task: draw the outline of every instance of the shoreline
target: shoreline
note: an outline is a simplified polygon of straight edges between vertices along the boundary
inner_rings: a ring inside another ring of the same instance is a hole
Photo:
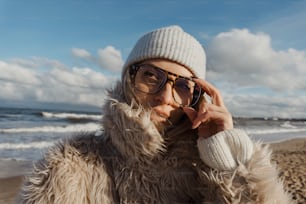
[[[273,150],[274,152],[283,151],[306,151],[306,137],[299,137],[301,138],[297,138],[285,140],[276,141],[268,143]]]
[[[293,174],[298,174],[300,181],[289,179],[290,181],[285,180],[285,186],[292,188],[297,189],[302,193],[299,195],[297,195],[297,199],[306,199],[306,177],[305,173],[306,167],[306,138],[296,138],[283,141],[277,141],[272,143],[268,143],[273,151],[272,158],[278,165],[280,169],[280,177],[285,178]],[[33,161],[23,161],[6,159],[0,160],[0,203],[14,203],[15,199],[18,194],[23,181],[23,177],[31,172],[32,168]],[[299,186],[303,186],[302,188]]]

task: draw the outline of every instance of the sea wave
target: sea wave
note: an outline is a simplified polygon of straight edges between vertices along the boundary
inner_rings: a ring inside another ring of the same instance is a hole
[[[0,129],[0,133],[29,133],[42,132],[46,132],[51,133],[49,132],[57,133],[76,132],[90,132],[97,131],[102,128],[101,127],[100,124],[96,123],[88,123],[84,124],[78,124],[63,126],[44,126],[34,127],[20,128],[16,128]]]
[[[101,120],[102,116],[101,115],[87,114],[69,113],[64,112],[62,113],[43,112],[41,112],[41,113],[41,114],[43,117],[50,118],[70,119],[73,120],[83,119],[94,120]]]
[[[285,128],[278,128],[262,129],[245,129],[246,132],[251,135],[263,135],[268,134],[285,133],[291,133],[306,132],[306,128],[300,128],[294,127],[296,128],[289,128],[291,129]]]
[[[10,149],[31,149],[33,148],[38,149],[42,149],[47,148],[53,145],[55,141],[54,142],[46,141],[42,141],[40,142],[23,143],[0,143],[0,148],[1,150]]]
[[[290,121],[287,121],[280,125],[281,127],[286,128],[292,129],[293,128],[297,128],[297,127],[291,124]]]

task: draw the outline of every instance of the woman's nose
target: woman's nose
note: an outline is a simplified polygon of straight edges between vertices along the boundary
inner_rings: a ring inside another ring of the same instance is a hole
[[[172,81],[168,81],[165,85],[156,95],[157,98],[161,104],[172,104],[173,102],[172,85],[173,82]]]

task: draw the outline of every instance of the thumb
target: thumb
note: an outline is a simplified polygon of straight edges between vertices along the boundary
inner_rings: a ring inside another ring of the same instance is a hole
[[[192,123],[194,121],[197,116],[197,111],[194,109],[190,107],[183,107],[183,110],[186,114]]]

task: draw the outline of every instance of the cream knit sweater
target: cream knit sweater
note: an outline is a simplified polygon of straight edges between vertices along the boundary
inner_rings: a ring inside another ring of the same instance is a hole
[[[205,139],[201,138],[198,139],[197,143],[201,159],[209,166],[215,169],[222,170],[230,170],[235,169],[239,163],[246,164],[251,157],[253,153],[253,143],[244,131],[237,129],[232,129],[230,130],[222,131],[211,137]]]

